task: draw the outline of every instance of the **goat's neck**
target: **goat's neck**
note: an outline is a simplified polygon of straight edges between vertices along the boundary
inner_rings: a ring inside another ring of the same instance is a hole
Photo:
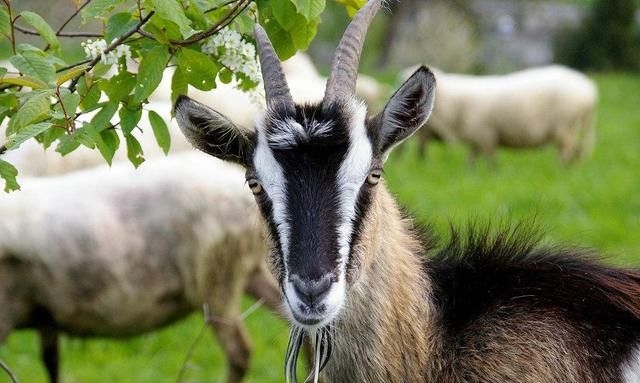
[[[342,315],[335,324],[334,348],[331,360],[326,369],[329,382],[412,382],[422,380],[431,338],[429,330],[431,313],[430,285],[424,272],[421,257],[421,246],[409,228],[411,224],[410,220],[403,219],[397,204],[383,185],[379,185],[377,192],[364,225],[363,235],[354,251],[358,253],[355,258],[362,263],[360,274],[347,293],[347,299]]]

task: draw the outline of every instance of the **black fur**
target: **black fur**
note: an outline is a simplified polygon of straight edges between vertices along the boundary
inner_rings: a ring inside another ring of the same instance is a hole
[[[175,104],[176,116],[179,125],[184,134],[197,149],[220,159],[237,163],[247,167],[250,163],[255,145],[256,137],[255,131],[250,130],[237,126],[226,117],[205,105],[193,100],[186,96],[179,96]]]
[[[295,274],[305,280],[318,280],[327,273],[334,272],[338,262],[337,222],[339,222],[339,195],[338,172],[349,148],[349,120],[347,112],[341,105],[334,105],[326,109],[319,105],[305,105],[296,107],[295,115],[290,115],[287,110],[272,110],[269,114],[265,128],[268,140],[270,135],[278,134],[278,120],[294,119],[306,130],[310,132],[314,123],[331,123],[331,128],[328,133],[320,136],[309,134],[309,139],[299,140],[291,147],[281,148],[275,146],[271,148],[277,161],[283,169],[286,182],[286,210],[289,215],[291,231],[288,265],[290,273]],[[272,224],[272,232],[276,227]]]
[[[599,374],[616,375],[621,362],[627,359],[640,336],[640,272],[603,266],[591,251],[539,246],[541,235],[518,225],[514,230],[502,229],[493,234],[488,230],[469,229],[465,239],[457,230],[452,230],[451,242],[426,262],[425,267],[433,284],[439,322],[454,349],[464,350],[466,338],[462,335],[476,320],[510,315],[515,311],[539,309],[557,317],[579,332],[592,360],[590,366]]]

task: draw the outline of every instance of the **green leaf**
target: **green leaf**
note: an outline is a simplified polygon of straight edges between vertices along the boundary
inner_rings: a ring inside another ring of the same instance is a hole
[[[194,31],[190,26],[190,21],[185,14],[181,5],[175,0],[150,0],[157,15],[163,19],[173,22],[179,27],[183,37],[187,37]]]
[[[130,109],[123,106],[119,111],[120,122],[120,126],[125,135],[129,135],[137,125],[141,118],[142,112],[141,108],[134,109]]]
[[[108,97],[111,102],[119,102],[130,94],[136,83],[136,76],[126,71],[122,71],[108,80],[100,81],[100,88]]]
[[[270,3],[273,15],[282,28],[288,31],[294,26],[295,20],[297,15],[296,6],[289,0],[271,0]]]
[[[198,29],[206,29],[208,23],[207,22],[205,14],[203,9],[199,5],[197,1],[193,0],[189,0],[188,3],[187,8],[185,12],[186,16],[193,21]]]
[[[169,130],[167,125],[163,119],[154,111],[149,111],[148,115],[153,131],[155,137],[158,144],[162,149],[165,154],[168,154],[171,144],[171,139]]]
[[[0,34],[7,38],[10,38],[11,34],[11,27],[10,18],[8,13],[5,7],[0,7]]]
[[[47,84],[51,83],[55,78],[55,68],[46,58],[39,55],[34,52],[25,52],[23,53],[19,53],[10,58],[10,62],[22,73],[35,78]]]
[[[84,23],[94,18],[99,17],[104,18],[106,14],[112,10],[121,3],[124,1],[122,0],[92,0],[81,12],[82,18]]]
[[[74,117],[80,101],[80,95],[76,93],[62,93],[62,102],[64,106],[68,116],[72,118]]]
[[[115,114],[118,109],[119,104],[116,102],[110,102],[105,104],[95,116],[91,119],[90,125],[95,132],[99,133],[111,126],[110,121]]]
[[[49,112],[51,108],[51,104],[50,97],[54,94],[54,90],[47,90],[45,91],[34,91],[29,94],[29,97],[19,109],[12,119],[11,122],[11,131],[18,131],[33,122],[41,118]]]
[[[326,4],[325,0],[291,0],[295,6],[299,14],[303,15],[307,20],[307,21],[311,21],[317,19],[325,8]]]
[[[96,146],[103,157],[110,166],[118,146],[120,141],[117,137],[117,133],[115,138],[113,137],[114,129],[103,129],[99,132],[93,124],[91,123],[85,126],[84,132]],[[106,133],[104,132],[111,132],[112,133]]]
[[[110,42],[119,37],[128,31],[135,27],[139,20],[134,19],[131,13],[124,12],[115,14],[109,18],[106,27],[105,37],[105,41]]]
[[[53,142],[65,134],[65,129],[63,129],[59,127],[51,127],[53,128],[47,130],[41,134],[41,141],[45,150],[49,148]]]
[[[225,84],[229,84],[233,79],[233,72],[227,68],[222,68],[219,73],[218,75],[221,82]]]
[[[173,105],[175,102],[180,95],[186,95],[188,92],[188,82],[181,69],[178,67],[174,72],[172,79],[171,88],[171,99]]]
[[[273,20],[270,20],[265,23],[264,27],[267,32],[269,37],[273,44],[277,54],[281,60],[285,60],[289,58],[295,54],[296,50],[295,45],[291,37],[290,33],[283,29],[278,23]]]
[[[19,131],[14,135],[10,136],[6,144],[7,149],[11,149],[10,150],[18,148],[21,144],[30,139],[44,132],[52,126],[52,123],[48,122],[44,122],[36,124],[31,125]]]
[[[99,82],[94,82],[91,87],[87,89],[86,77],[84,77],[79,81],[78,90],[81,96],[81,100],[80,105],[82,110],[86,111],[95,107],[99,101],[101,95],[101,91],[99,86]]]
[[[81,65],[79,66],[74,68],[70,70],[63,73],[57,75],[56,81],[56,85],[60,86],[62,85],[66,82],[78,76],[84,72],[87,68],[87,65]]]
[[[145,161],[144,154],[141,146],[139,142],[133,135],[129,134],[125,134],[125,137],[127,149],[127,156],[129,160],[134,166],[136,168]]]
[[[198,89],[205,91],[215,88],[215,79],[217,74],[221,67],[205,54],[194,50],[185,48],[181,50],[178,60],[178,66],[184,75],[187,82]]]
[[[11,84],[28,87],[34,89],[34,90],[39,89],[47,88],[47,84],[39,80],[29,76],[9,77],[6,76],[0,79],[0,83],[6,83]]]
[[[253,35],[253,28],[255,24],[255,21],[253,17],[250,13],[242,13],[235,18],[233,23],[234,23],[235,28],[239,33],[249,35]]]
[[[116,152],[118,149],[120,144],[120,140],[115,129],[107,129],[100,132],[100,138],[102,139],[96,142],[99,150],[109,165],[111,165]]]
[[[76,133],[72,135],[65,135],[61,137],[58,145],[57,146],[55,151],[59,153],[64,156],[72,152],[80,146],[80,142],[77,139],[78,132],[76,130]]]
[[[95,149],[96,143],[93,137],[95,135],[90,123],[85,123],[83,127],[76,130],[76,131],[73,135],[75,140],[80,144],[84,145],[86,147],[91,149]],[[99,134],[98,137],[99,139]]]
[[[312,21],[308,22],[302,15],[297,15],[295,23],[291,30],[289,31],[293,42],[296,49],[303,50],[307,48],[315,36],[317,31],[317,23]]]
[[[8,193],[8,192],[20,190],[20,187],[16,179],[18,172],[16,168],[10,163],[0,159],[0,177],[4,179],[5,183],[4,191]]]
[[[149,96],[150,96],[160,83],[169,58],[169,50],[164,46],[157,46],[152,49],[142,58],[137,78],[137,82],[134,93],[134,99],[139,102],[143,101]]]
[[[19,14],[23,20],[35,28],[43,39],[50,45],[52,49],[56,50],[60,47],[60,43],[54,31],[44,19],[39,15],[33,12],[28,11],[24,11]]]

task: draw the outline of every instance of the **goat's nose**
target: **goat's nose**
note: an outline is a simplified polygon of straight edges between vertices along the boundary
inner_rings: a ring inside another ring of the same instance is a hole
[[[291,275],[291,281],[295,291],[301,301],[308,306],[312,307],[323,299],[328,293],[331,287],[333,281],[331,275],[326,275],[318,280],[303,279],[295,275]]]

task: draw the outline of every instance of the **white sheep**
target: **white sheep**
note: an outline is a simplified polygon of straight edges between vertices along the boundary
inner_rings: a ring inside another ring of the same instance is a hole
[[[472,161],[480,152],[492,160],[497,147],[532,148],[554,143],[558,146],[562,162],[568,163],[591,152],[594,140],[594,120],[598,95],[596,85],[583,74],[565,67],[557,65],[531,69],[500,76],[476,76],[446,73],[435,71],[437,82],[436,104],[431,118],[418,134],[422,151],[429,138],[435,136],[450,142],[461,142],[470,146]]]
[[[137,171],[128,164],[117,164],[112,168],[102,167],[50,178],[21,178],[22,191],[9,194],[0,193],[0,314],[0,343],[14,329],[22,327],[38,328],[43,341],[43,356],[53,383],[57,381],[57,335],[59,330],[74,336],[97,336],[120,337],[151,331],[181,318],[207,304],[214,319],[211,324],[228,357],[230,382],[240,381],[248,366],[250,346],[243,323],[238,320],[240,299],[245,291],[262,298],[274,310],[279,307],[279,292],[265,268],[264,256],[266,252],[257,218],[254,199],[246,193],[243,172],[239,167],[227,165],[204,154],[192,152],[149,161]]]

